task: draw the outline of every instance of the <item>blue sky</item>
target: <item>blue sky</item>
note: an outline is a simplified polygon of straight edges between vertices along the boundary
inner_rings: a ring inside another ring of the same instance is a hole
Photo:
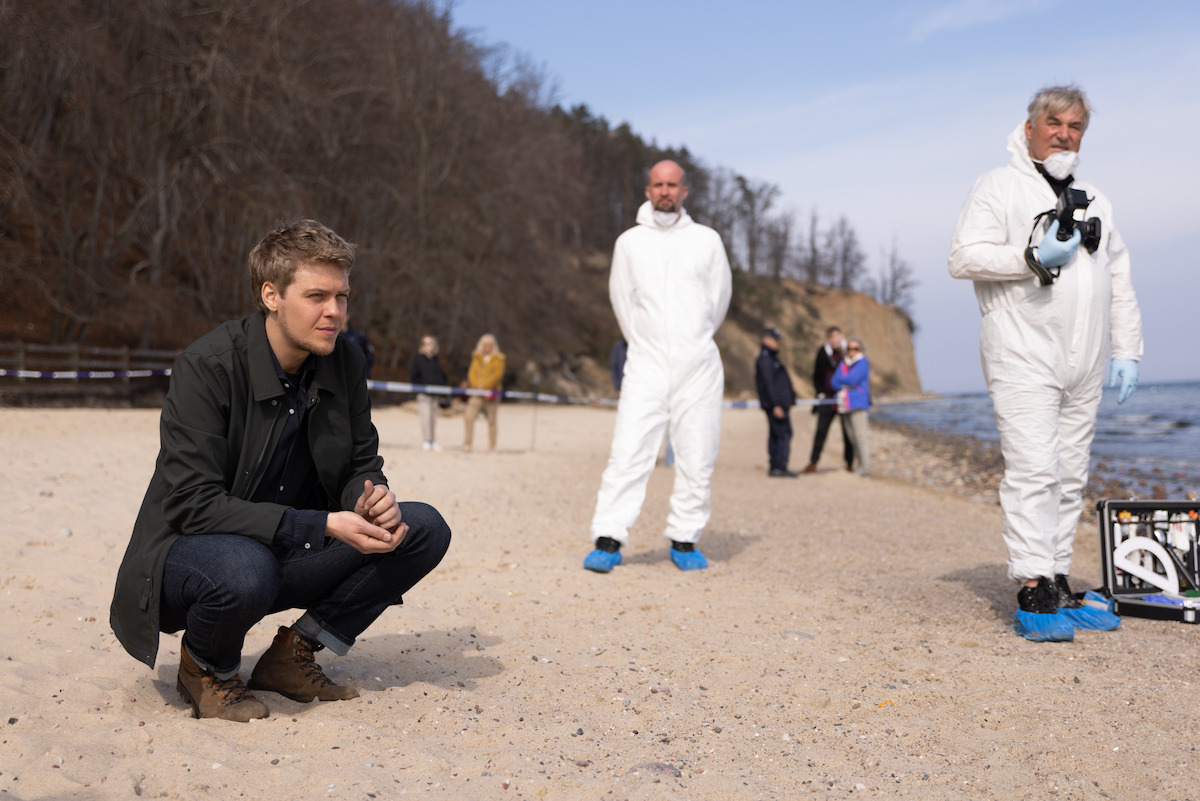
[[[1200,202],[1200,161],[1196,143],[1200,115],[1200,2],[1028,2],[1024,0],[949,0],[821,3],[749,0],[574,3],[548,0],[457,0],[450,11],[457,27],[483,44],[504,46],[543,71],[550,101],[587,106],[613,123],[627,122],[645,138],[663,145],[686,145],[701,161],[781,186],[780,204],[805,218],[814,207],[826,223],[844,214],[854,224],[873,271],[893,241],[916,273],[917,360],[925,389],[945,393],[984,389],[978,354],[979,314],[970,283],[949,278],[946,267],[948,243],[962,202],[977,176],[1006,162],[1005,138],[1022,119],[1030,96],[1045,84],[1074,82],[1086,89],[1095,109],[1076,175],[1097,184],[1114,202],[1115,221],[1130,248],[1146,338],[1141,382],[1200,379],[1197,326],[1200,310]]]

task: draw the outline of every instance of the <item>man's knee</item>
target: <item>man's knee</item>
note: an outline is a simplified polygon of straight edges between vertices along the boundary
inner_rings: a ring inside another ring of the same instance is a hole
[[[451,530],[441,514],[431,505],[420,502],[402,502],[400,506],[402,521],[409,526],[409,531],[402,546],[405,550],[419,549],[437,554],[439,561],[448,549],[451,538]]]
[[[232,605],[250,615],[265,616],[271,609],[283,586],[282,578],[278,570],[268,574],[260,574],[250,581],[227,586],[226,591]]]

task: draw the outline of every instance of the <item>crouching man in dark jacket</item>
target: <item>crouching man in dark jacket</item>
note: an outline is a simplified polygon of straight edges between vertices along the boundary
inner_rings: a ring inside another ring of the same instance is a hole
[[[423,503],[398,503],[384,476],[365,380],[366,362],[361,350],[337,336],[346,313],[355,248],[319,222],[302,221],[269,233],[249,255],[249,271],[260,311],[223,324],[188,347],[176,361],[161,417],[159,458],[117,577],[109,622],[128,653],[153,668],[161,632],[183,631],[177,687],[197,715],[244,722],[270,714],[250,690],[275,692],[298,701],[350,699],[359,691],[330,681],[313,657],[323,647],[343,656],[371,623],[437,566],[449,546],[450,530],[438,511]],[[306,610],[290,627],[280,627],[272,645],[258,660],[247,686],[240,677],[244,637],[267,614],[293,608]]]

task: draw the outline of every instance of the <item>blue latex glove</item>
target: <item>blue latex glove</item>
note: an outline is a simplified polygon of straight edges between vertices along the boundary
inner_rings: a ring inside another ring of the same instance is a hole
[[[1138,383],[1138,362],[1134,360],[1118,359],[1111,359],[1109,386],[1114,388],[1120,383],[1120,389],[1117,402],[1122,405],[1134,391]]]
[[[1057,240],[1057,234],[1060,226],[1056,218],[1051,224],[1041,242],[1035,250],[1038,260],[1044,267],[1051,268],[1059,267],[1067,263],[1071,259],[1081,242],[1081,233],[1078,227],[1074,229],[1071,239],[1064,241]]]

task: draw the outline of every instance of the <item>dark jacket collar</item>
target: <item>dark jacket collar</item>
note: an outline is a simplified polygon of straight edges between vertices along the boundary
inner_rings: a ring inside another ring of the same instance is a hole
[[[270,346],[265,329],[265,316],[260,312],[255,312],[242,319],[247,338],[247,355],[252,386],[255,401],[260,402],[283,395],[284,391],[278,379]]]

